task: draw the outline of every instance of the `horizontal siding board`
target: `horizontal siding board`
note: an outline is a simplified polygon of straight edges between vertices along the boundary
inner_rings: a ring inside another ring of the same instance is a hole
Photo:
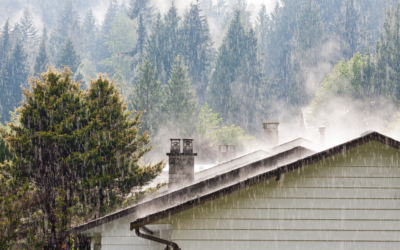
[[[179,223],[175,223],[173,230],[235,230],[239,229],[248,230],[369,230],[373,231],[392,230],[400,230],[400,221],[384,221],[380,220],[370,221],[341,220],[337,221],[325,220],[279,220],[247,220],[239,219],[235,220],[231,219],[224,220],[216,219],[180,219]]]
[[[157,250],[160,248],[156,248],[155,246],[150,246],[132,245],[102,245],[101,248],[101,250]]]
[[[265,192],[250,192],[241,196],[246,197],[254,197],[252,198],[261,197],[274,197],[313,198],[373,198],[396,199],[400,199],[400,189],[385,189],[365,188],[361,189],[347,188],[323,188],[321,187],[312,189],[312,188],[285,188],[276,188],[273,190],[269,190]]]
[[[290,174],[286,174],[282,180],[284,184],[284,187],[328,187],[335,188],[339,187],[364,188],[400,188],[400,178],[386,178],[388,177],[380,178],[371,177],[365,178],[362,177],[358,178],[353,178],[349,177],[343,178],[336,178],[328,177],[330,178],[306,177],[298,177]]]
[[[322,220],[320,219],[335,220],[378,220],[380,219],[385,220],[400,220],[400,210],[338,210],[298,209],[294,211],[288,211],[284,209],[279,210],[277,209],[216,209],[210,212],[209,210],[203,212],[200,210],[193,214],[189,214],[181,215],[181,218],[206,219],[216,219],[220,218],[231,219],[304,219],[308,219],[312,220],[315,219]]]
[[[121,237],[117,236],[115,237],[102,237],[102,244],[107,245],[147,245],[152,245],[154,244],[150,241],[142,238],[137,237]]]
[[[250,250],[257,249],[280,250],[328,250],[340,250],[347,249],[358,250],[375,249],[396,250],[400,249],[400,243],[384,242],[319,242],[313,241],[309,242],[305,241],[288,241],[284,242],[258,241],[240,241],[242,242],[234,241],[183,241],[181,240],[177,242],[182,250],[202,250],[206,249],[231,250]]]
[[[350,241],[396,241],[400,243],[400,231],[324,231],[316,230],[312,231],[268,230],[174,230],[172,236],[172,240],[176,241],[183,240],[223,240],[242,241],[247,240],[251,241],[256,240],[279,241],[289,241],[291,240],[306,241],[310,240],[315,241],[327,241],[331,240]]]
[[[341,177],[353,178],[362,177],[396,177],[396,178],[400,177],[400,167],[396,166],[370,166],[366,167],[358,166],[324,166],[311,165],[290,173],[295,176],[302,177],[330,177],[328,178]]]
[[[326,208],[335,209],[340,209],[344,208],[353,209],[400,209],[400,199],[332,199],[326,198],[318,199],[310,198],[306,199],[302,198],[297,199],[295,198],[244,198],[238,199],[235,203],[235,208],[269,208],[274,209],[289,208],[294,209],[303,208],[307,208],[314,209],[319,208],[328,209]],[[229,208],[233,207],[231,203],[224,203],[213,203],[220,208]],[[211,210],[211,205],[206,208]],[[203,211],[205,208],[203,206]]]

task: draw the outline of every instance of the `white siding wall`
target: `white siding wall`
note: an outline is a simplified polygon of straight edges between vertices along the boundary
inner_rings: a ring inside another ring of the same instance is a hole
[[[400,249],[400,172],[398,151],[376,142],[373,142],[349,151],[344,155],[332,157],[324,161],[287,174],[278,182],[273,179],[198,207],[188,210],[156,224],[168,223],[172,225],[172,241],[176,242],[183,250],[224,249],[232,250],[257,249],[311,249]]]
[[[166,245],[164,245],[140,238],[135,234],[135,231],[130,231],[129,224],[135,218],[132,216],[126,216],[126,217],[116,220],[98,227],[86,233],[90,236],[95,235],[97,236],[92,238],[97,243],[101,243],[101,250],[164,250]],[[171,226],[167,224],[160,225],[151,225],[147,226],[150,230],[154,232],[154,236],[169,240],[171,239]]]

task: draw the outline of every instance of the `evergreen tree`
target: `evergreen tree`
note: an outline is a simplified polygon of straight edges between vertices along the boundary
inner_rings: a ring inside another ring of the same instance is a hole
[[[256,27],[256,31],[258,36],[260,52],[265,53],[267,49],[268,41],[268,37],[270,30],[270,18],[267,12],[267,10],[265,4],[262,4],[259,12],[257,18]]]
[[[297,19],[298,13],[301,9],[299,1],[293,0],[283,0],[279,3],[277,3],[275,9],[271,14],[270,31],[268,34],[267,50],[262,54],[265,54],[263,69],[264,72],[269,78],[276,79],[277,83],[277,87],[275,95],[278,101],[283,102],[283,105],[287,105],[289,91],[291,83],[291,77],[292,65],[291,61],[292,49],[292,42],[297,25]]]
[[[102,25],[102,32],[103,36],[105,36],[109,35],[110,31],[111,31],[113,22],[118,15],[119,9],[118,1],[116,0],[110,0],[110,1],[105,17],[104,21]]]
[[[9,149],[7,142],[5,141],[0,137],[0,164],[3,164],[6,160],[10,160],[12,159],[12,155]]]
[[[144,64],[140,69],[140,75],[139,79],[134,87],[132,98],[132,107],[136,110],[145,112],[143,116],[144,123],[142,128],[151,132],[153,135],[161,123],[161,109],[164,96],[163,89],[160,81],[155,79],[155,70],[153,69],[150,61],[146,60]]]
[[[215,69],[212,75],[208,95],[208,101],[213,109],[218,113],[220,113],[225,123],[230,124],[235,123],[247,130],[252,132],[256,131],[256,119],[260,119],[259,114],[261,106],[260,105],[260,95],[263,84],[260,65],[257,56],[257,41],[255,33],[252,29],[246,31],[241,20],[241,12],[237,10],[231,22],[222,44],[218,51]]]
[[[356,4],[355,0],[344,0],[342,10],[340,15],[336,21],[336,32],[340,41],[341,48],[344,58],[348,60],[356,53],[361,50],[367,39],[365,31],[366,24],[364,18],[360,12],[359,8]]]
[[[5,138],[15,156],[11,163],[6,163],[1,169],[3,174],[15,182],[24,183],[24,179],[29,181],[28,185],[30,197],[29,201],[35,201],[35,204],[24,208],[22,220],[30,222],[31,215],[35,213],[34,235],[29,235],[32,242],[44,244],[39,249],[64,249],[67,244],[67,232],[71,226],[71,219],[83,216],[91,217],[90,209],[94,209],[97,217],[103,215],[118,204],[121,204],[134,187],[146,185],[162,171],[163,162],[152,165],[139,166],[138,161],[153,148],[148,146],[149,138],[148,133],[138,136],[140,113],[133,119],[129,119],[131,112],[127,112],[127,104],[123,101],[114,84],[104,78],[100,77],[92,82],[89,90],[83,93],[79,88],[79,84],[72,81],[72,73],[66,69],[62,72],[50,70],[41,76],[42,80],[34,78],[31,83],[31,89],[24,92],[26,102],[18,109],[20,125],[10,124],[11,132],[1,131],[1,136]],[[22,226],[15,229],[10,233],[28,234],[31,228]]]
[[[190,11],[184,16],[182,38],[184,45],[182,54],[185,60],[185,63],[188,67],[188,73],[191,78],[192,76],[192,84],[195,88],[201,104],[205,102],[206,90],[208,85],[214,51],[212,47],[212,43],[211,36],[209,32],[208,25],[206,18],[200,15],[201,10],[197,4],[191,4]]]
[[[6,70],[8,69],[7,65],[10,59],[11,50],[11,46],[10,29],[9,20],[7,20],[3,27],[1,34],[1,38],[0,42],[1,46],[0,51],[0,95],[0,114],[2,121],[6,121],[9,116],[8,110],[9,112],[9,104],[13,102],[10,99],[11,93],[8,89],[8,84],[10,80],[9,72]]]
[[[166,72],[171,72],[172,66],[176,57],[180,54],[182,46],[181,33],[179,26],[181,18],[178,14],[177,9],[173,1],[169,10],[164,18],[164,24],[165,24],[164,28],[165,36],[164,35],[165,43],[164,48],[166,49],[165,54],[163,65]],[[163,82],[165,83],[166,79],[164,77]]]
[[[316,67],[321,61],[321,47],[324,41],[325,35],[325,28],[322,17],[320,15],[319,5],[314,0],[306,0],[302,6],[302,10],[297,20],[297,28],[294,35],[292,58],[293,62],[292,75],[292,83],[290,89],[290,104],[302,106],[307,104],[315,93],[318,87],[317,83],[313,86],[308,82],[310,82],[308,78],[309,70]]]
[[[154,16],[154,9],[152,5],[150,0],[130,0],[129,5],[130,5],[128,9],[127,14],[132,20],[139,18],[141,15],[143,25],[144,25],[148,32],[149,31],[150,31]]]
[[[33,18],[29,10],[25,9],[19,23],[20,25],[21,38],[23,42],[24,46],[27,50],[29,52],[35,51],[38,44],[39,43],[38,30],[35,25]]]
[[[72,70],[71,71],[75,73],[77,70],[80,64],[80,57],[75,49],[72,39],[69,38],[61,51],[60,56],[60,58],[58,62],[58,67],[68,67]]]
[[[11,44],[10,33],[11,29],[10,27],[9,20],[8,18],[5,24],[4,23],[3,29],[1,33],[1,58],[0,58],[3,65],[7,60],[9,55],[9,53],[11,50],[12,42]]]
[[[29,73],[28,57],[23,46],[23,42],[19,38],[16,42],[9,60],[7,61],[6,65],[6,69],[8,73],[8,79],[5,85],[6,92],[0,95],[7,95],[2,97],[1,105],[7,113],[14,110],[22,100],[22,87],[27,87],[27,84]],[[9,115],[4,114],[5,119],[8,121]]]
[[[94,15],[92,10],[89,10],[86,15],[82,26],[83,36],[83,48],[84,46],[83,55],[87,58],[94,60],[96,57],[96,42],[98,39],[98,29],[96,25],[97,21]]]
[[[333,33],[335,29],[335,24],[336,18],[340,15],[343,3],[344,0],[317,0],[317,2],[320,6],[321,11],[321,15],[326,25],[326,32],[329,33]],[[366,0],[361,0],[364,1]]]
[[[150,36],[148,43],[146,47],[147,56],[154,67],[156,71],[155,77],[158,79],[165,79],[167,74],[165,70],[164,63],[165,54],[167,49],[165,43],[165,25],[161,15],[158,12],[156,20],[153,24],[152,34]],[[161,82],[164,83],[164,80]]]
[[[110,49],[109,48],[106,43],[108,37],[113,27],[113,23],[114,21],[117,17],[119,12],[119,8],[118,1],[116,0],[110,0],[110,2],[106,13],[105,18],[101,27],[101,33],[100,37],[98,41],[97,49],[98,51],[96,61],[99,62],[103,61],[104,59],[109,58],[112,56],[112,52],[108,50]],[[102,66],[104,67],[99,67],[98,70],[105,72],[111,73],[109,68]]]
[[[157,16],[157,19],[154,24],[152,33],[150,37],[148,45],[146,51],[147,51],[147,55],[151,62],[156,68],[156,78],[160,79],[163,84],[166,84],[170,74],[174,60],[182,51],[182,34],[181,30],[179,26],[181,19],[178,14],[174,3],[173,1],[169,11],[165,15],[163,21],[160,15]]]
[[[191,79],[187,75],[187,67],[183,64],[183,60],[178,56],[177,56],[172,67],[171,73],[171,77],[165,89],[166,99],[164,108],[165,120],[171,124],[176,130],[174,132],[181,136],[186,135],[188,136],[193,134],[194,130],[193,122],[197,111],[197,104],[196,95],[191,86]]]
[[[75,43],[76,44],[80,44],[81,32],[79,22],[79,17],[77,12],[75,11],[72,0],[65,0],[63,8],[60,12],[58,21],[57,26],[51,35],[50,42],[50,46],[54,61],[57,62],[59,59],[60,53],[62,48],[69,38],[73,38]]]
[[[136,31],[137,35],[137,41],[135,47],[133,51],[128,54],[133,57],[137,55],[138,55],[138,58],[134,61],[133,66],[134,66],[137,64],[141,64],[142,62],[142,58],[144,54],[144,50],[146,45],[147,39],[147,32],[144,23],[143,18],[141,14],[139,14],[138,21],[138,26]]]
[[[44,28],[41,41],[39,46],[36,58],[35,66],[34,67],[34,71],[35,75],[45,72],[47,70],[47,66],[49,66],[51,62],[50,54],[49,54],[47,46],[47,33],[46,28]]]

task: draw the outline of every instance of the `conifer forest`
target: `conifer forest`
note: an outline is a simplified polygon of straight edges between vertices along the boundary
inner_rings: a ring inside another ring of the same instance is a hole
[[[87,239],[67,232],[71,228],[133,204],[153,190],[137,191],[157,177],[166,165],[165,154],[169,149],[169,138],[193,138],[199,161],[206,163],[217,157],[218,144],[239,145],[239,151],[250,145],[258,145],[261,137],[261,123],[268,121],[278,121],[290,130],[298,126],[300,113],[309,109],[308,125],[315,128],[322,125],[338,130],[345,128],[358,133],[375,128],[400,136],[400,70],[400,0],[186,0],[0,0],[0,249],[84,249]]]

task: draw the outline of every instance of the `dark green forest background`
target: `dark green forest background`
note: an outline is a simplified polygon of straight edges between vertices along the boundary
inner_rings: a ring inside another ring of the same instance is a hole
[[[22,98],[21,86],[28,89],[28,79],[46,71],[48,66],[61,67],[68,66],[74,74],[74,80],[81,81],[84,89],[90,85],[90,78],[94,78],[100,73],[104,73],[113,79],[130,105],[131,110],[144,111],[142,131],[148,130],[155,141],[161,133],[164,138],[174,136],[195,136],[215,143],[233,143],[240,138],[257,137],[261,132],[261,121],[274,121],[297,123],[300,110],[305,107],[311,107],[313,111],[309,122],[318,125],[342,121],[342,114],[348,112],[357,115],[357,126],[371,124],[372,117],[379,113],[377,124],[382,124],[396,113],[400,96],[400,63],[399,9],[395,0],[282,0],[277,2],[275,8],[269,10],[264,4],[254,12],[244,0],[204,0],[194,1],[182,13],[173,2],[167,11],[159,9],[160,3],[144,0],[117,1],[83,0],[44,0],[30,1],[0,0],[2,19],[0,45],[0,120],[3,124],[12,119],[11,111],[20,105]],[[105,5],[106,11],[100,22],[93,12],[101,5]]]

